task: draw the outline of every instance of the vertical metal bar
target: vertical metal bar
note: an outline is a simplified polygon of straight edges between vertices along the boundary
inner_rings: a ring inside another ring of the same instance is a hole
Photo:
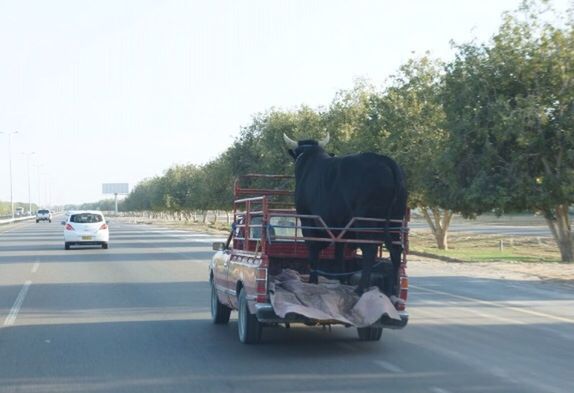
[[[246,211],[244,222],[245,222],[244,233],[244,243],[243,247],[244,251],[248,251],[248,244],[250,240],[250,226],[251,216],[250,218],[251,210],[251,201],[247,200],[249,201],[246,201],[246,208],[245,213]]]
[[[262,202],[262,212],[263,210],[262,225],[261,237],[262,245],[262,252],[265,256],[266,254],[267,242],[268,233],[267,235],[268,227],[269,223],[270,225],[269,212],[268,208],[269,210],[268,196],[264,196]]]

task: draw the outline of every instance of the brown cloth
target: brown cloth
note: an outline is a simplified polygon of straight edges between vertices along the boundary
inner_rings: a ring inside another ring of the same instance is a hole
[[[379,320],[385,314],[393,319],[400,320],[400,316],[389,298],[376,287],[369,288],[360,298],[354,291],[354,287],[341,284],[337,281],[321,278],[318,284],[311,284],[303,282],[298,272],[286,268],[278,275],[273,277],[270,284],[271,302],[275,312],[279,317],[284,318],[287,314],[294,313],[319,321],[334,321],[358,327],[367,327]]]

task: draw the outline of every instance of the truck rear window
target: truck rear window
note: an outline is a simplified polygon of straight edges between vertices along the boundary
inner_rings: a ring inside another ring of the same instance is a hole
[[[48,214],[49,212],[49,210],[38,210],[38,213],[41,214]]]
[[[88,213],[81,213],[79,214],[73,214],[70,218],[70,222],[77,223],[96,223],[104,221],[102,216],[98,214]]]

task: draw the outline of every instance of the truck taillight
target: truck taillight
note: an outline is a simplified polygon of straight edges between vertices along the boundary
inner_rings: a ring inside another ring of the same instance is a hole
[[[267,290],[267,268],[256,268],[256,301],[259,303],[264,303],[268,301]]]
[[[75,230],[74,229],[70,224],[66,224],[65,229],[71,231]]]
[[[101,225],[99,229],[100,230],[107,230],[108,228],[107,223],[106,225],[105,223]]]
[[[407,276],[401,276],[400,279],[400,289],[399,298],[403,301],[396,304],[396,310],[401,311],[405,310],[406,303],[408,295],[408,287],[409,285]]]

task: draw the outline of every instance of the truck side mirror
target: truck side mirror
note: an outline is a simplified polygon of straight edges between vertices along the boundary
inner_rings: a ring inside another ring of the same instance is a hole
[[[221,251],[225,249],[225,243],[223,242],[216,242],[212,243],[212,249],[215,251]]]

